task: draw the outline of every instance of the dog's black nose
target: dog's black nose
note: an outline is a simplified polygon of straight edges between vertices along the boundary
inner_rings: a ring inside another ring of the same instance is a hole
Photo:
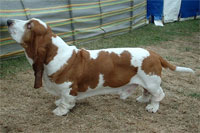
[[[7,20],[7,25],[9,26],[13,24],[13,20]]]

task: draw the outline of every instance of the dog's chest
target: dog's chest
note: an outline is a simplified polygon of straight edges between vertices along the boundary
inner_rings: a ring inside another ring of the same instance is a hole
[[[51,81],[50,77],[47,75],[46,71],[44,71],[43,78],[44,84],[45,82],[45,87],[44,87],[46,91],[50,93],[51,94],[55,95],[56,96],[60,96],[63,91],[66,90],[69,92],[70,91],[70,87],[72,84],[72,82],[65,82],[61,84],[57,84]]]

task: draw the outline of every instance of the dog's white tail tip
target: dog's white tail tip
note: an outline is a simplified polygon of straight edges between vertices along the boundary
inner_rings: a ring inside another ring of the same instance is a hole
[[[195,73],[191,68],[181,67],[176,67],[176,70],[174,71],[181,72],[188,72]]]

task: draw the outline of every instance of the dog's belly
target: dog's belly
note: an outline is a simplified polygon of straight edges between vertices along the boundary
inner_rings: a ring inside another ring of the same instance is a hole
[[[131,87],[139,83],[139,81],[137,77],[137,75],[133,77],[133,79],[128,83],[122,86],[114,88],[106,86],[106,87],[102,85],[104,84],[103,75],[100,74],[99,77],[99,82],[96,88],[90,89],[92,88],[86,88],[88,89],[84,92],[78,92],[76,99],[81,99],[97,95],[112,94],[117,94],[121,95],[122,92],[128,88],[130,88],[134,89],[136,87]],[[66,82],[62,84],[58,84],[51,82],[49,78],[45,72],[44,73],[43,78],[45,85],[45,90],[51,94],[57,96],[61,96],[62,92],[65,90],[67,90],[67,92],[70,92],[71,88],[70,87],[72,83],[73,82]]]
[[[75,99],[79,99],[78,100],[93,96],[99,95],[110,94],[120,94],[121,91],[129,86],[130,85],[125,85],[127,86],[124,86],[116,88],[106,87],[102,87],[93,89],[87,88],[89,89],[85,92],[78,92],[77,98]]]
[[[129,83],[126,84],[122,86],[114,88],[115,87],[107,87],[109,86],[104,87],[103,84],[104,84],[103,75],[100,74],[99,79],[99,83],[95,89],[88,88],[86,92],[78,92],[77,100],[78,99],[82,99],[88,97],[97,95],[110,94],[119,94],[120,96],[120,97],[125,94],[126,95],[131,95],[136,87],[139,85],[143,87],[143,88],[147,88],[147,86],[152,86],[155,84],[153,83],[160,84],[161,80],[159,76],[152,75],[146,75],[143,70],[138,69],[138,74],[134,75],[130,80]],[[123,97],[122,99],[124,99]]]

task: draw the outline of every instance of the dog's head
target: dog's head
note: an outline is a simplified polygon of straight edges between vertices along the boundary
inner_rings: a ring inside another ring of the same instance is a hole
[[[44,63],[45,63],[48,45],[51,44],[51,38],[53,35],[53,34],[49,26],[45,23],[38,19],[32,18],[34,19],[26,20],[28,21],[19,20],[13,19],[15,20],[8,20],[7,23],[9,31],[9,32],[14,40],[17,40],[15,41],[21,44],[21,45],[25,50],[29,58],[31,58],[33,62],[33,64],[32,64],[35,75],[35,81],[34,88],[40,88],[42,85],[42,78],[44,67]]]

